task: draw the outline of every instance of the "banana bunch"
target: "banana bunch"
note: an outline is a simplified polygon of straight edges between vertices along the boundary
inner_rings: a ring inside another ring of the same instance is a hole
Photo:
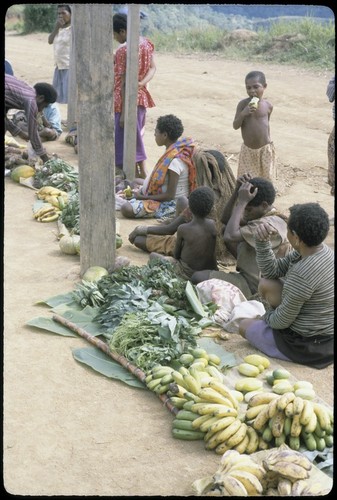
[[[68,201],[68,196],[67,192],[61,190],[53,186],[42,186],[36,193],[38,199],[43,200],[52,205],[56,208],[62,211],[66,205]]]
[[[299,496],[304,494],[304,490],[309,486],[308,480],[310,476],[310,471],[312,468],[312,464],[308,458],[300,452],[290,449],[286,445],[282,445],[279,449],[273,450],[263,459],[262,464],[266,471],[266,474],[263,481],[264,487],[268,482],[268,476],[271,474],[276,488],[280,496]]]
[[[211,477],[207,477],[196,481],[191,485],[195,493],[200,496],[208,493],[213,496],[235,496],[239,497],[258,496],[262,494],[263,488],[261,481],[265,473],[264,468],[247,455],[242,455],[235,450],[229,450],[223,454],[217,472]]]
[[[43,203],[43,206],[37,210],[33,213],[34,218],[39,222],[49,222],[56,221],[61,213],[61,210],[57,208],[49,203]]]
[[[333,446],[333,414],[328,408],[321,404],[307,400],[295,395],[295,392],[289,392],[279,395],[273,392],[262,392],[256,394],[249,399],[247,406],[245,417],[245,424],[252,426],[262,439],[270,448],[272,445],[279,446],[284,443],[288,444],[291,449],[297,451],[302,444],[310,451],[317,450],[322,451],[327,447]]]
[[[270,361],[266,357],[256,354],[252,354],[246,356],[243,361],[245,362],[239,364],[237,368],[239,373],[247,377],[256,377],[266,369],[270,366]]]
[[[256,431],[243,422],[238,413],[239,403],[231,391],[223,382],[223,375],[216,367],[200,361],[201,357],[197,362],[190,364],[189,368],[182,366],[177,370],[166,366],[155,366],[147,376],[145,381],[148,388],[158,394],[167,393],[173,405],[181,410],[173,423],[172,433],[175,438],[188,440],[195,439],[204,439],[206,449],[213,450],[218,454],[222,454],[229,449],[235,449],[240,453],[253,453],[258,449],[261,441]],[[179,361],[189,362],[187,355],[183,355]]]

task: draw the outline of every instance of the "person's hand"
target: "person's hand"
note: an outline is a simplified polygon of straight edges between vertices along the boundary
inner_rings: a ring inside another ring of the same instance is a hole
[[[259,224],[258,224],[255,229],[255,235],[257,240],[262,241],[269,241],[271,235],[276,233],[276,230],[267,222],[263,222]]]
[[[130,233],[128,238],[131,244],[133,244],[137,236],[146,236],[147,232],[147,226],[138,226]]]
[[[258,189],[258,188],[253,186],[249,181],[243,183],[239,189],[238,194],[238,200],[247,204],[256,196]],[[254,188],[253,190],[252,192],[252,188]]]
[[[28,133],[24,132],[26,131],[21,130],[18,134],[19,137],[24,140],[27,141],[29,140],[29,136]]]
[[[248,173],[245,173],[241,176],[237,178],[236,183],[235,189],[238,191],[242,184],[243,185],[245,183],[250,181],[252,177],[250,173],[246,172]]]
[[[42,154],[44,155],[40,155],[40,157],[43,163],[45,163],[50,160],[50,157],[46,154]]]

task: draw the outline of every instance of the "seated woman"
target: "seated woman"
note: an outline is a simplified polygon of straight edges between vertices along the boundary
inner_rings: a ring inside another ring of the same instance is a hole
[[[170,216],[174,214],[176,210],[176,201],[178,197],[187,196],[196,188],[196,170],[192,161],[192,157],[195,145],[194,141],[190,138],[180,138],[184,130],[181,120],[173,115],[167,115],[158,118],[155,133],[155,139],[158,146],[165,146],[166,150],[157,163],[152,172],[146,178],[142,186],[138,189],[133,189],[133,197],[121,206],[121,212],[124,217],[131,218],[160,218]],[[123,192],[118,194],[123,197]]]
[[[263,278],[259,285],[259,292],[272,306],[261,319],[245,319],[240,322],[239,333],[258,349],[269,356],[317,368],[323,368],[334,362],[334,252],[323,242],[329,232],[329,216],[318,203],[294,204],[290,209],[290,216],[288,222],[288,238],[294,250],[285,257],[277,259],[272,251],[270,243],[271,226],[267,223],[257,226],[255,234],[257,262]]]

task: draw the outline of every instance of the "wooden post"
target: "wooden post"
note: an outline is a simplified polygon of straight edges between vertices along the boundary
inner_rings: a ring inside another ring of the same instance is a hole
[[[74,4],[75,16],[74,27],[76,44],[75,45],[76,74],[78,93],[78,105],[77,109],[79,177],[81,250],[80,254],[81,276],[90,266],[101,266],[111,271],[115,262],[115,191],[113,90],[113,54],[112,45],[113,35],[112,12],[111,4]]]
[[[140,12],[140,8],[139,4],[129,4],[127,18],[127,63],[126,78],[125,101],[124,145],[123,168],[127,178],[131,180],[135,179],[136,149],[137,111],[138,79],[138,63]]]
[[[72,27],[72,42],[70,58],[68,90],[67,118],[67,126],[68,132],[72,127],[76,126],[77,118],[76,119],[77,96],[76,70],[75,51],[75,39],[74,24],[75,18],[74,5],[70,5],[72,13],[71,19]]]

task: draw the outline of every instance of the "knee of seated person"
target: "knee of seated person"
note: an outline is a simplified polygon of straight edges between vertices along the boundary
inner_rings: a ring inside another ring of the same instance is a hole
[[[262,277],[259,281],[258,288],[258,292],[261,297],[264,297],[269,288],[269,286],[270,280],[263,278]]]
[[[134,213],[132,207],[132,206],[129,202],[125,202],[121,207],[120,212],[121,210],[122,215],[127,218],[134,218]]]
[[[194,272],[191,278],[191,282],[194,284],[197,284],[203,281],[210,279],[210,271],[206,270],[202,270],[204,271],[198,271]]]
[[[188,207],[188,198],[184,196],[181,196],[176,199],[176,215],[178,216],[184,209]]]

